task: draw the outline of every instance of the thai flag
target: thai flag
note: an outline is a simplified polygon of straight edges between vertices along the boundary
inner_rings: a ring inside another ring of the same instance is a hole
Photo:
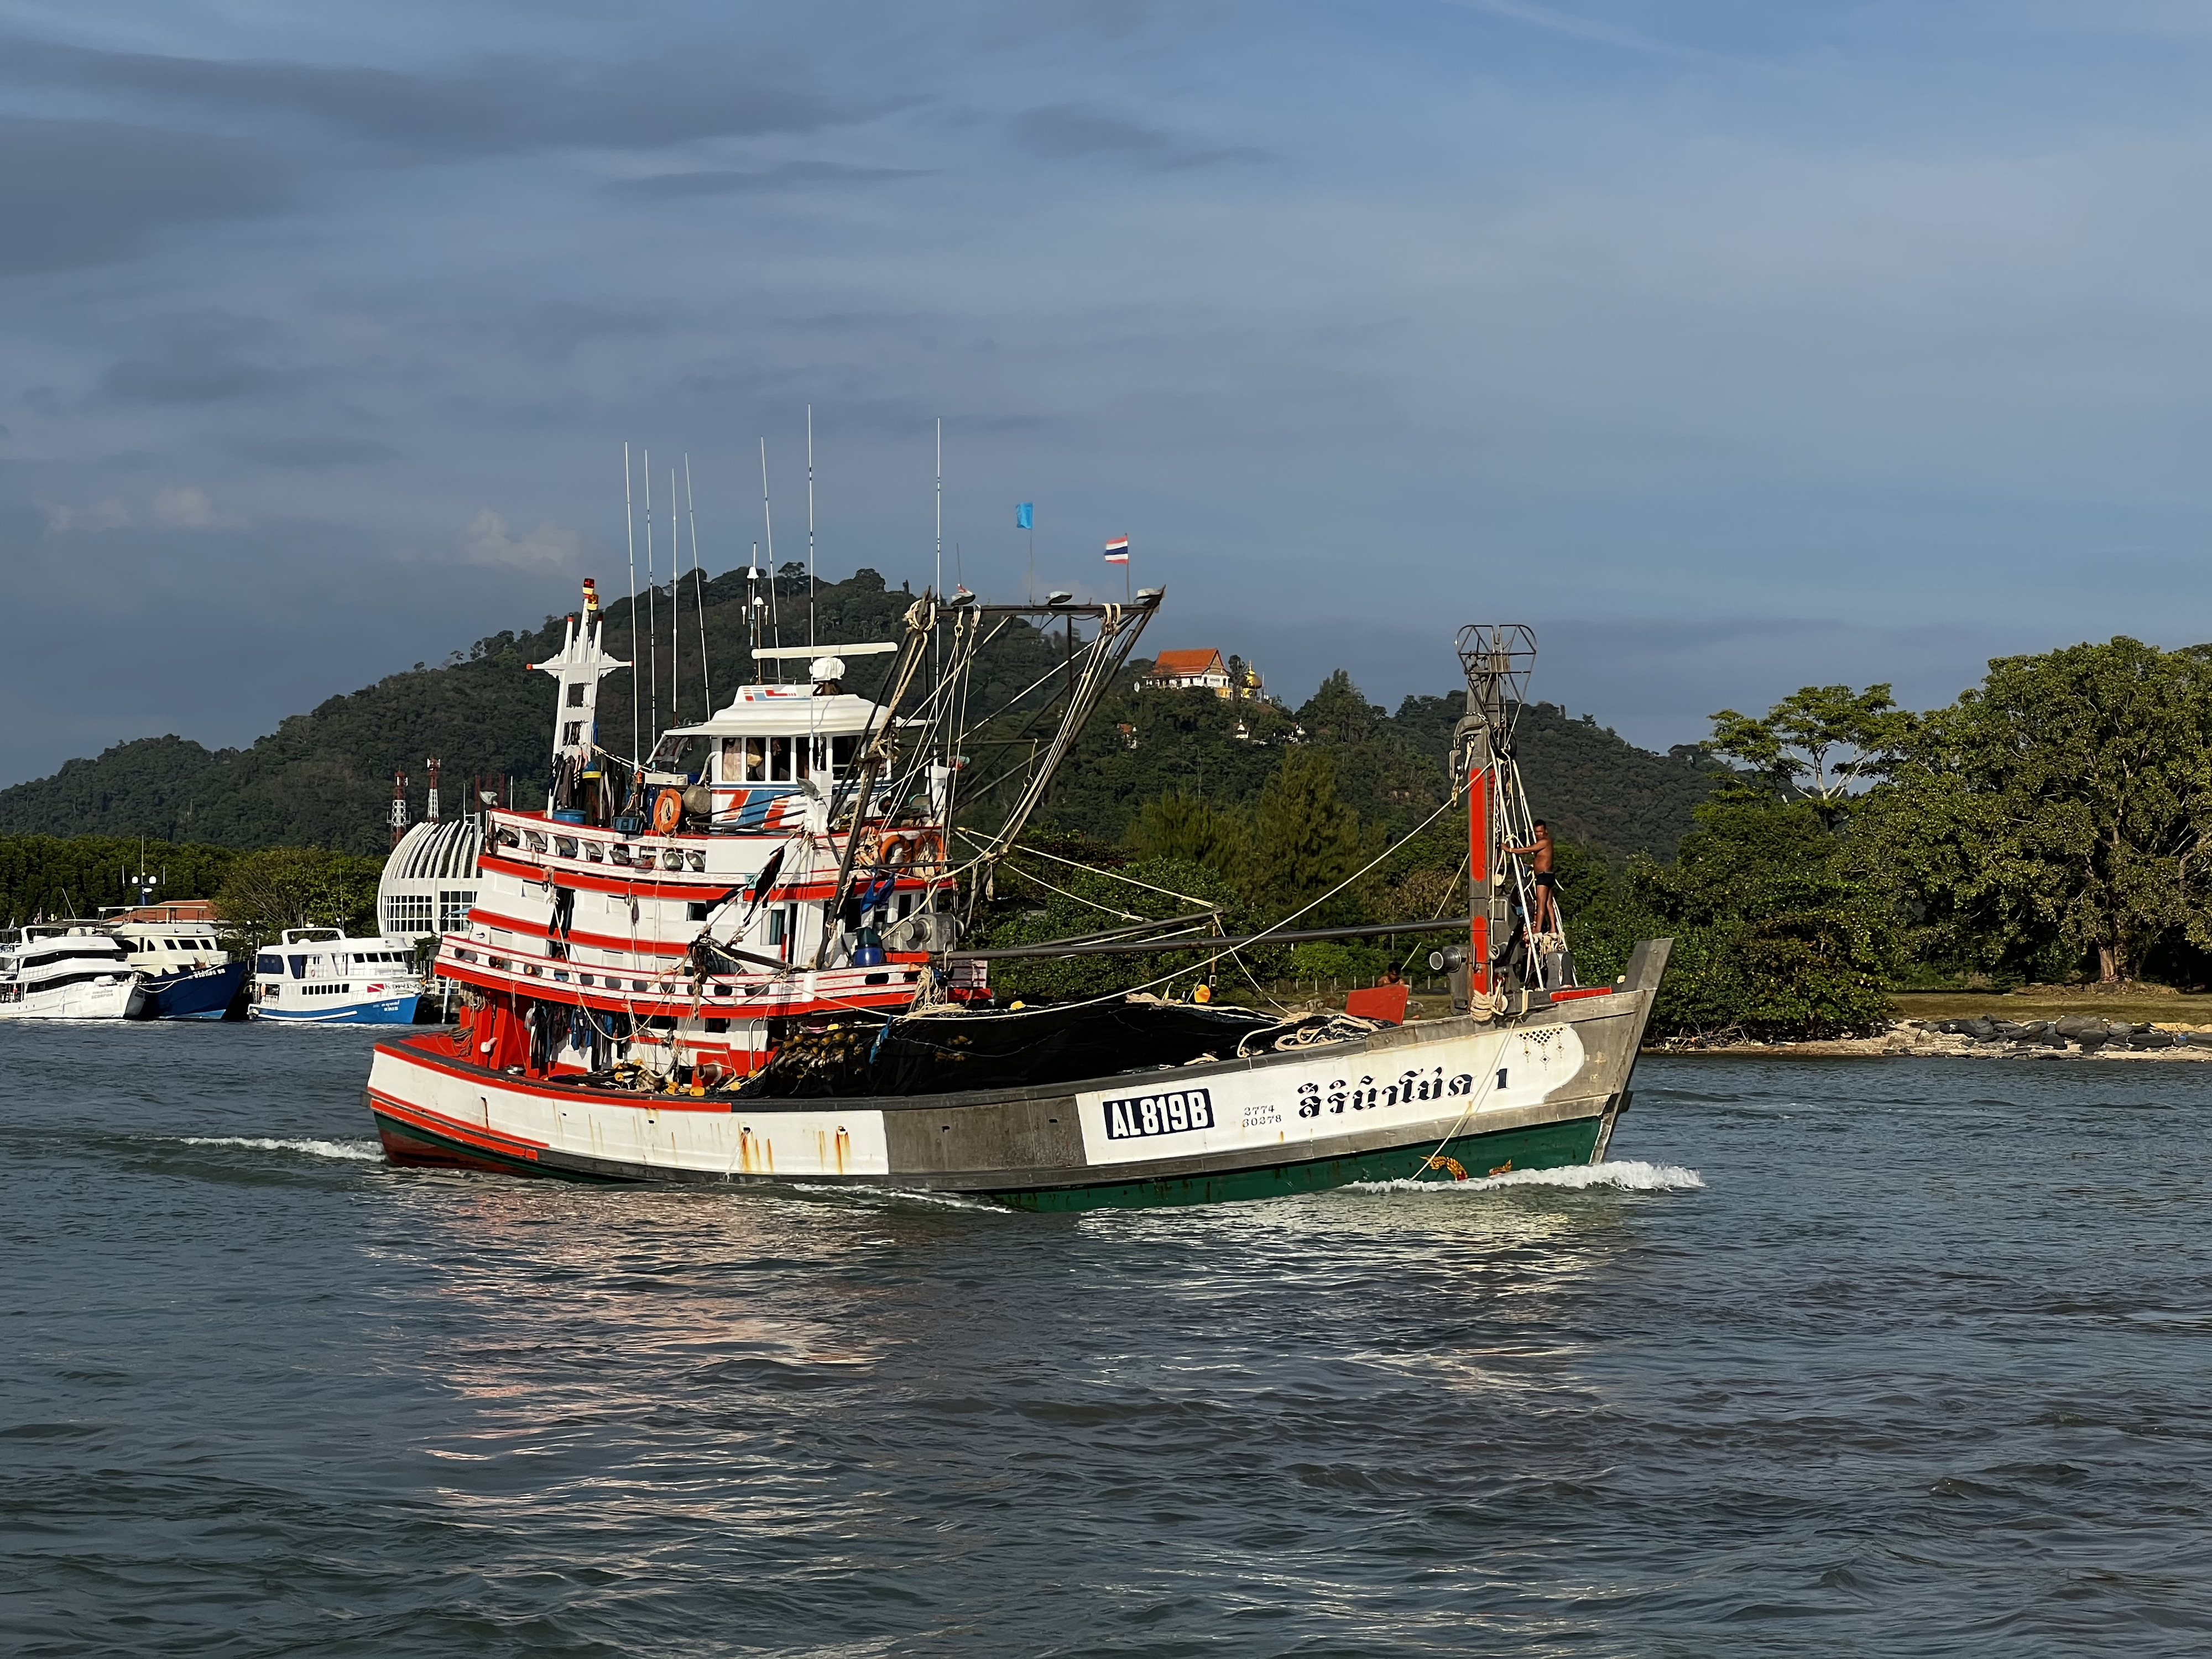
[[[1105,544],[1104,557],[1109,563],[1127,564],[1129,558],[1129,539],[1126,535],[1109,541]]]

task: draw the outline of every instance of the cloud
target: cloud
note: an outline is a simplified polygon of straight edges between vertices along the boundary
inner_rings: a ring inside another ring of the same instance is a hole
[[[783,193],[824,187],[854,186],[928,176],[927,170],[877,167],[822,161],[797,161],[761,170],[711,169],[661,173],[619,182],[615,187],[619,191],[659,199],[723,195]]]
[[[509,536],[504,517],[488,507],[480,510],[463,531],[460,542],[461,556],[467,562],[539,573],[567,569],[577,564],[581,539],[575,532],[546,523],[520,537]]]
[[[1136,123],[1112,111],[1084,103],[1062,103],[1035,107],[1013,117],[1008,125],[1018,146],[1034,155],[1054,160],[1114,159],[1153,170],[1175,170],[1230,163],[1251,163],[1268,160],[1266,152],[1248,146],[1202,146],[1159,129]]]
[[[51,532],[62,533],[77,531],[100,532],[127,528],[132,521],[129,510],[120,500],[109,498],[82,509],[62,504],[40,503]]]
[[[534,152],[556,147],[653,149],[702,139],[806,131],[880,112],[882,100],[841,112],[814,95],[776,85],[747,84],[703,73],[693,64],[641,64],[567,68],[499,58],[449,74],[416,74],[378,67],[272,60],[231,60],[102,51],[59,42],[20,39],[0,41],[0,76],[40,86],[63,85],[198,107],[227,118],[260,118],[308,126],[410,160],[447,160]]]
[[[242,442],[235,446],[234,453],[263,464],[281,468],[306,470],[376,464],[396,458],[400,452],[387,445],[368,439],[339,436],[305,436]]]
[[[1460,0],[1472,9],[1532,27],[1628,52],[1673,58],[1717,60],[1720,55],[1674,46],[1630,29],[1583,18],[1527,0]]]
[[[214,311],[159,319],[149,330],[152,348],[146,354],[115,362],[101,376],[101,389],[110,397],[122,401],[158,404],[198,405],[289,390],[305,378],[299,371],[274,368],[246,355],[246,348],[267,344],[274,331],[258,320]]]
[[[292,207],[295,195],[290,167],[270,149],[221,137],[101,121],[35,119],[0,115],[0,221],[11,228],[0,240],[0,276],[79,269],[133,258],[145,251],[160,232],[204,222],[274,215]]]
[[[154,502],[155,516],[162,523],[178,528],[204,528],[217,522],[213,503],[205,491],[196,484],[166,488],[157,492]]]

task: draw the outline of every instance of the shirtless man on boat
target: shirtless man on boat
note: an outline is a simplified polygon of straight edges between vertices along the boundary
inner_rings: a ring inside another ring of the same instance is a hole
[[[1542,934],[1552,931],[1556,879],[1553,871],[1554,843],[1546,821],[1537,819],[1533,825],[1534,839],[1526,846],[1508,846],[1503,850],[1510,854],[1531,857],[1534,890],[1534,933]]]

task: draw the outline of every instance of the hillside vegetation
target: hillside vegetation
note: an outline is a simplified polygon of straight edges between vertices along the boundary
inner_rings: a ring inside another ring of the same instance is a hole
[[[440,665],[404,672],[289,718],[247,749],[212,750],[176,734],[140,738],[0,793],[0,835],[139,836],[240,849],[297,844],[374,854],[385,848],[392,773],[407,772],[414,814],[421,813],[425,757],[442,758],[446,810],[459,811],[473,775],[513,784],[517,805],[542,805],[555,693],[552,680],[526,667],[558,648],[562,619],[552,617],[532,631],[490,635]],[[1464,700],[1459,695],[1407,698],[1395,715],[1370,703],[1339,672],[1302,707],[1224,702],[1201,692],[1137,691],[1127,683],[1107,696],[1039,822],[1110,839],[1123,836],[1148,800],[1182,793],[1238,807],[1255,802],[1288,749],[1305,745],[1332,753],[1340,799],[1366,823],[1396,835],[1430,813],[1448,788],[1443,757]],[[1639,750],[1604,728],[1540,702],[1523,711],[1521,759],[1533,798],[1559,831],[1619,860],[1639,852],[1669,857],[1714,779],[1710,763]],[[817,591],[817,635],[824,642],[893,639],[911,596],[865,568]],[[736,569],[705,585],[706,659],[718,702],[750,674],[745,572]],[[989,708],[1055,659],[1056,645],[1033,629],[1017,624],[984,657],[972,705]],[[682,717],[696,720],[705,709],[691,592],[687,587],[676,680]],[[603,684],[600,732],[610,748],[629,747],[633,675],[619,672]],[[806,637],[804,575],[787,564],[774,585],[787,641]],[[629,599],[607,606],[608,648],[635,657]],[[669,723],[668,592],[657,595],[662,720]],[[1149,646],[1172,643],[1172,614],[1155,622]]]

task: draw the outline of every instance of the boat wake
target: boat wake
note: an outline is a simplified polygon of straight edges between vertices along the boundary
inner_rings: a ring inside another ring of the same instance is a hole
[[[1705,1182],[1697,1171],[1681,1166],[1626,1160],[1540,1170],[1511,1170],[1464,1181],[1431,1179],[1352,1183],[1351,1190],[1370,1193],[1425,1192],[1480,1193],[1514,1187],[1546,1187],[1579,1190],[1600,1186],[1635,1192],[1668,1192],[1704,1188]]]
[[[861,1188],[792,1182],[791,1189],[811,1196],[829,1196],[842,1200],[883,1205],[907,1202],[1009,1218],[1015,1212],[991,1200],[910,1188]]]
[[[383,1162],[385,1155],[380,1143],[374,1140],[338,1140],[232,1136],[228,1137],[181,1137],[182,1143],[188,1146],[232,1147],[268,1152],[284,1152],[342,1161]]]

